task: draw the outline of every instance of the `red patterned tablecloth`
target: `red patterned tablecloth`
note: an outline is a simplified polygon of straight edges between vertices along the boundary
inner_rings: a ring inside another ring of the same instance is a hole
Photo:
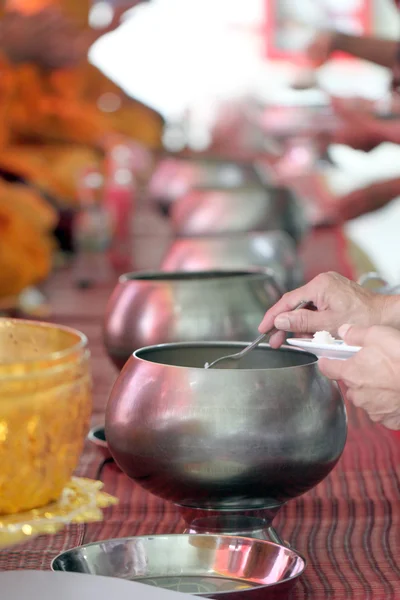
[[[371,424],[365,415],[349,406],[349,437],[342,459],[331,475],[315,489],[284,507],[275,522],[278,531],[309,559],[307,570],[290,598],[294,600],[317,600],[326,598],[370,600],[384,600],[400,598],[400,437],[382,427]],[[119,505],[107,510],[104,522],[87,526],[82,525],[70,526],[56,536],[42,537],[22,548],[0,552],[0,569],[48,569],[52,558],[61,551],[85,542],[128,535],[181,532],[184,526],[176,507],[150,495],[118,471],[111,463],[100,471],[106,490],[120,499]],[[49,293],[53,308],[51,320],[74,326],[87,334],[91,345],[94,380],[94,402],[93,423],[102,423],[109,392],[117,373],[105,355],[102,344],[101,319],[111,288],[80,291],[72,287],[69,272],[63,272],[54,277],[49,286]],[[340,230],[326,229],[313,233],[301,249],[308,279],[325,270],[336,270],[348,276],[352,276],[352,268],[346,255],[346,244]],[[86,446],[77,474],[95,478],[103,458],[94,450]]]

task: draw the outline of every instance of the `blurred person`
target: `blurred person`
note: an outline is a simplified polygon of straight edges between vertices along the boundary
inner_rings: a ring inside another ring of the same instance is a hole
[[[375,117],[368,111],[368,104],[361,104],[361,110],[349,107],[349,102],[334,98],[331,103],[340,119],[340,123],[329,143],[341,143],[360,150],[370,150],[385,141],[400,144],[400,119],[383,120]],[[328,216],[336,222],[344,222],[356,218],[384,207],[400,195],[400,178],[397,177],[373,183],[363,188],[358,189],[337,198],[332,198],[327,211]]]
[[[393,73],[392,82],[392,91],[397,92],[400,85],[400,43],[395,40],[382,39],[364,35],[360,36],[347,34],[341,32],[325,30],[317,33],[307,48],[306,55],[311,65],[317,68],[329,60],[332,54],[339,51],[390,69]],[[390,141],[394,143],[400,143],[400,121],[393,123],[374,117],[372,113],[373,106],[366,110],[366,102],[359,99],[351,110],[348,101],[336,101],[333,106],[342,123],[338,129],[334,143],[343,143],[357,149],[370,150],[384,141]],[[400,9],[400,3],[396,0],[395,4]]]
[[[331,103],[338,120],[338,125],[328,143],[343,144],[359,150],[370,151],[385,141],[400,145],[400,119],[381,119],[373,114],[373,104],[361,99],[348,100],[332,98]],[[322,31],[317,34],[307,50],[308,59],[314,66],[319,66],[326,62],[334,52],[341,51],[391,69],[393,73],[392,87],[396,98],[400,82],[400,45],[397,41],[381,39],[365,36],[357,36],[331,31]],[[372,184],[331,201],[329,208],[329,217],[336,221],[347,221],[382,208],[400,195],[400,177]]]
[[[306,52],[308,60],[316,67],[321,66],[328,61],[332,54],[336,52],[343,52],[363,60],[369,61],[392,70],[395,68],[399,53],[399,45],[397,41],[393,40],[381,39],[370,36],[365,36],[351,35],[336,31],[319,31],[309,45]]]
[[[400,177],[387,180],[379,181],[362,188],[357,189],[347,194],[330,199],[329,205],[326,212],[326,217],[328,221],[341,222],[345,222],[380,209],[387,205],[394,200],[400,197]]]
[[[338,125],[331,138],[329,143],[343,144],[359,150],[368,151],[372,150],[383,142],[388,142],[396,144],[400,144],[400,118],[393,117],[389,119],[383,119],[373,113],[373,104],[361,99],[354,99],[350,103],[347,99],[331,98],[331,105],[335,114],[338,118]]]
[[[40,0],[18,0],[6,9],[0,21],[0,68],[1,74],[0,117],[0,306],[15,304],[15,299],[26,288],[37,284],[47,277],[52,267],[56,245],[53,232],[58,222],[58,213],[46,200],[42,192],[56,199],[58,207],[76,202],[77,177],[83,168],[101,165],[106,151],[117,135],[136,140],[150,149],[159,149],[164,122],[155,111],[128,97],[88,62],[87,55],[90,45],[99,37],[116,28],[124,11],[139,3],[134,0],[115,12],[112,21],[105,27],[92,32],[88,24],[89,2],[74,0],[65,0],[64,5]]]
[[[336,273],[325,273],[318,276],[306,285],[286,294],[272,307],[266,313],[259,328],[260,332],[266,333],[273,327],[280,330],[270,338],[270,345],[274,348],[280,347],[284,342],[288,332],[300,334],[304,337],[319,331],[329,331],[333,336],[342,338],[347,344],[363,347],[358,353],[349,359],[342,361],[327,359],[320,359],[318,364],[322,372],[329,378],[343,382],[347,388],[347,396],[356,406],[364,408],[373,421],[380,422],[391,429],[400,429],[400,296],[386,296],[373,293]],[[302,301],[310,302],[316,310],[293,310]]]
[[[163,119],[156,111],[129,97],[89,62],[87,57],[88,49],[96,39],[113,30],[119,25],[121,16],[127,9],[139,4],[140,0],[133,0],[114,12],[113,19],[107,26],[94,31],[88,25],[90,1],[64,0],[60,4],[56,1],[14,0],[16,10],[6,10],[1,23],[1,49],[2,93],[0,97],[0,115],[2,122],[0,141],[0,169],[17,174],[55,196],[69,202],[75,202],[77,173],[85,166],[99,167],[105,152],[117,135],[136,141],[149,150],[160,150],[163,130]]]

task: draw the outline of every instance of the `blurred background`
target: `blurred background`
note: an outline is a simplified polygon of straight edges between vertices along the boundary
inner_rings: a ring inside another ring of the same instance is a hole
[[[180,237],[264,233],[276,228],[311,246],[323,227],[327,235],[344,235],[353,252],[365,257],[357,272],[377,270],[391,285],[400,284],[398,227],[400,222],[400,87],[398,45],[400,37],[399,8],[393,0],[240,0],[8,0],[0,10],[0,284],[0,310],[27,300],[34,306],[43,304],[43,283],[53,271],[69,265],[72,279],[79,288],[112,281],[118,273],[146,268],[161,269],[173,245]],[[280,194],[293,197],[294,222],[306,224],[301,235],[294,234],[291,226],[277,221],[284,208]],[[314,272],[329,268],[329,260],[314,266]]]
[[[208,144],[206,129],[211,123],[219,102],[250,96],[260,101],[295,106],[324,105],[329,94],[346,97],[356,96],[378,101],[386,96],[391,76],[389,70],[358,59],[347,61],[333,59],[318,70],[318,89],[295,91],[289,86],[302,67],[291,58],[276,57],[270,46],[276,42],[268,18],[270,9],[268,0],[154,0],[129,13],[123,26],[98,41],[91,49],[90,60],[106,74],[133,95],[161,112],[171,130],[179,126],[187,118],[186,132],[194,149],[201,149]],[[333,24],[344,31],[362,33],[358,19],[343,18],[342,13],[362,4],[371,15],[370,32],[379,37],[398,39],[400,34],[399,15],[393,0],[374,0],[365,3],[352,0],[326,2],[315,0],[280,0],[275,3],[282,18],[288,14],[298,27],[288,25],[286,38],[290,50],[304,49],[318,28]],[[379,180],[400,176],[400,149],[394,144],[384,143],[369,153],[338,145],[331,148],[337,166],[327,173],[329,184],[336,193],[344,193]],[[381,272],[393,283],[400,281],[400,268],[397,257],[400,250],[398,231],[400,224],[400,204],[396,201],[383,209],[347,223],[346,229],[351,238],[367,251]],[[334,24],[329,6],[340,13]],[[180,144],[171,133],[172,143]],[[100,10],[107,10],[106,5],[99,4]]]

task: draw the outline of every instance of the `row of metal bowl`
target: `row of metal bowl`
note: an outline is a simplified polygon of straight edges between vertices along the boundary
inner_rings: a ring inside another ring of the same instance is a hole
[[[171,159],[161,162],[150,183],[148,200],[160,208],[163,213],[170,216],[174,235],[179,237],[195,236],[226,235],[254,231],[260,232],[278,230],[288,232],[297,243],[302,239],[307,230],[307,218],[301,203],[289,189],[275,186],[261,181],[255,169],[246,165],[212,159],[192,160]]]
[[[113,455],[124,472],[155,494],[190,509],[230,511],[279,508],[283,503],[309,489],[328,474],[341,455],[346,437],[346,419],[344,406],[338,389],[320,374],[315,356],[288,348],[275,351],[264,345],[255,351],[234,370],[204,370],[205,363],[238,350],[257,335],[258,326],[266,310],[277,301],[287,287],[278,283],[275,270],[247,265],[247,270],[180,272],[134,273],[121,278],[109,302],[106,315],[105,341],[110,357],[122,371],[112,391],[106,414],[106,436]],[[278,232],[271,236],[269,249],[282,273],[293,264],[294,249],[274,253],[285,235]],[[178,262],[186,259],[187,240],[182,239],[175,247]]]
[[[150,183],[148,201],[164,209],[168,205],[174,239],[157,272],[139,272],[121,276],[107,307],[105,326],[105,343],[109,354],[116,365],[121,368],[133,351],[148,345],[176,342],[251,340],[256,334],[258,325],[264,313],[284,292],[302,284],[302,271],[296,247],[304,232],[304,218],[301,208],[290,192],[262,185],[251,167],[224,161],[169,159],[161,162]]]
[[[301,276],[296,253],[296,236],[286,220],[291,210],[286,194],[249,186],[234,190],[218,189],[206,190],[198,185],[199,172],[189,165],[175,197],[168,197],[168,211],[177,237],[158,272],[122,275],[108,303],[105,322],[105,343],[110,357],[121,370],[107,405],[105,437],[100,441],[98,432],[92,434],[106,455],[108,448],[121,469],[134,481],[157,496],[179,505],[191,535],[109,540],[68,552],[54,561],[53,568],[124,577],[209,597],[253,595],[287,597],[287,587],[304,571],[305,559],[283,544],[272,526],[272,520],[283,504],[313,487],[331,471],[342,453],[346,437],[346,411],[338,388],[319,373],[316,356],[287,347],[275,352],[265,344],[249,355],[235,370],[204,370],[205,363],[239,350],[257,335],[257,328],[266,310],[288,289],[300,283]],[[245,539],[243,526],[247,518],[251,536],[256,524],[269,530],[260,541]],[[233,522],[237,525],[234,538],[225,537]],[[223,535],[198,535],[215,533],[215,526]]]

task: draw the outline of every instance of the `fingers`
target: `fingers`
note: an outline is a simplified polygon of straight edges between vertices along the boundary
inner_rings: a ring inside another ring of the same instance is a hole
[[[274,324],[276,328],[282,331],[297,333],[314,333],[317,331],[326,329],[327,325],[327,318],[325,312],[312,311],[304,309],[296,311],[282,313],[275,319]]]
[[[361,408],[366,411],[369,417],[373,422],[382,424],[389,429],[400,429],[400,404],[399,395],[391,391],[380,389],[363,389],[357,390],[352,390],[347,393],[347,397],[357,408]]]
[[[259,327],[260,333],[266,333],[274,327],[280,330],[301,333],[312,333],[329,328],[336,334],[337,322],[332,326],[333,316],[329,310],[329,303],[333,296],[332,292],[337,292],[340,285],[346,293],[349,281],[335,273],[325,273],[319,275],[306,285],[284,295],[265,315]],[[307,302],[312,310],[295,310],[302,302]]]
[[[339,116],[344,119],[348,118],[352,115],[354,111],[350,109],[349,109],[348,105],[344,102],[343,103],[343,98],[332,96],[331,95],[330,100],[331,106],[335,113]]]
[[[347,345],[354,346],[364,346],[369,329],[364,327],[353,326],[349,324],[344,324],[339,328],[338,332],[340,337],[344,340]]]
[[[270,337],[269,342],[270,346],[275,349],[279,348],[286,340],[286,336],[285,332],[281,331],[275,333]]]
[[[398,412],[394,414],[389,416],[382,419],[382,424],[389,429],[393,430],[398,431],[400,430],[400,412]]]
[[[322,374],[332,380],[339,381],[345,380],[345,374],[347,370],[346,360],[336,360],[325,358],[321,358],[318,362],[318,366]]]
[[[298,305],[304,301],[313,302],[312,293],[313,287],[311,281],[310,283],[291,292],[284,294],[280,300],[270,309],[266,313],[259,327],[260,333],[265,333],[274,327],[275,319],[283,313],[294,310]],[[285,329],[283,328],[276,327],[279,329]]]
[[[344,340],[347,345],[364,347],[365,346],[381,346],[384,339],[385,340],[392,340],[394,335],[396,343],[398,340],[398,332],[392,328],[383,326],[362,327],[346,324],[340,327],[338,331],[340,337]]]

